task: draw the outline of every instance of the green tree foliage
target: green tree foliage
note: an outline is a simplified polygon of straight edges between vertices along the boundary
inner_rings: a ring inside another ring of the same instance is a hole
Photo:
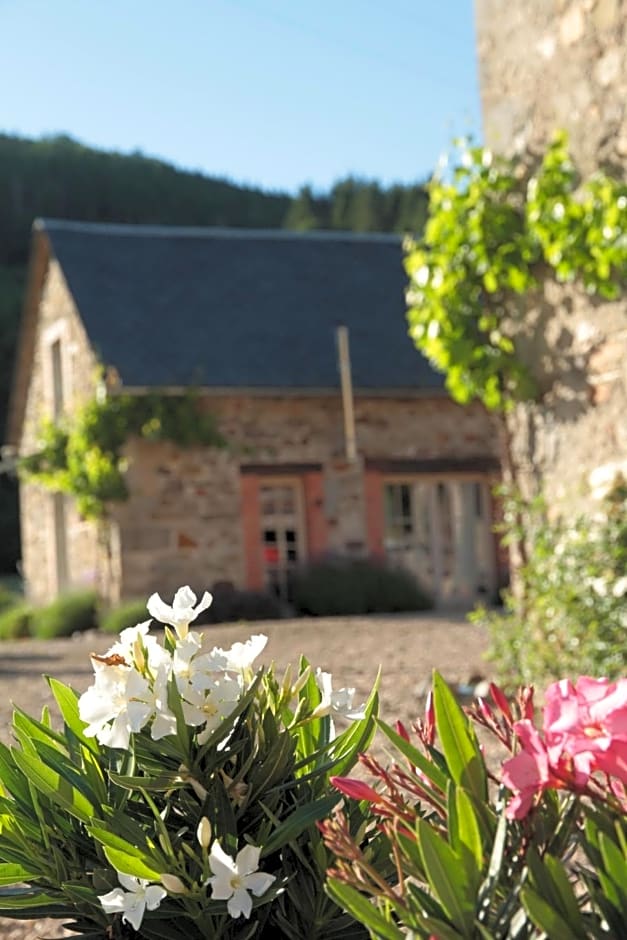
[[[448,173],[435,176],[429,187],[429,217],[422,240],[409,242],[406,265],[411,281],[408,295],[410,332],[417,347],[445,374],[447,387],[456,400],[463,403],[478,397],[489,409],[506,410],[513,402],[534,399],[537,391],[532,373],[517,353],[517,337],[524,328],[525,304],[518,301],[549,276],[561,282],[579,281],[589,293],[613,300],[627,281],[627,241],[623,230],[627,207],[627,184],[598,173],[582,183],[568,154],[566,135],[558,134],[543,157],[511,160],[495,156],[482,148],[462,148],[460,163]]]

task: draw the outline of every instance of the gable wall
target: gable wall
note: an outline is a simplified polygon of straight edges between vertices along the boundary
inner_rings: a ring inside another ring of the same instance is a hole
[[[34,355],[27,397],[22,434],[19,446],[20,455],[31,453],[38,448],[38,434],[42,419],[52,417],[53,410],[51,388],[50,341],[60,338],[64,378],[64,395],[66,410],[70,411],[94,393],[96,361],[58,264],[52,260],[44,285],[40,307]],[[42,487],[27,483],[20,483],[20,512],[24,578],[28,597],[37,602],[51,600],[57,593],[53,495]],[[71,499],[64,498],[64,507],[67,523],[68,587],[95,586],[100,563],[97,535],[94,525],[80,518]]]
[[[239,586],[261,587],[260,572],[252,563],[250,546],[259,541],[258,487],[268,480],[297,479],[302,487],[309,556],[328,550],[366,554],[378,545],[366,494],[368,485],[380,486],[381,469],[368,469],[369,459],[394,458],[403,460],[497,458],[497,438],[489,418],[479,406],[463,409],[444,398],[391,400],[357,397],[355,408],[357,444],[360,458],[354,466],[345,462],[342,413],[339,391],[337,397],[300,398],[250,397],[217,397],[206,400],[229,443],[229,449],[214,451],[195,449],[181,452],[171,444],[133,441],[128,446],[129,467],[127,478],[132,499],[114,509],[120,537],[121,595],[142,597],[154,589],[165,595],[186,583],[201,591],[217,581],[228,580]]]
[[[571,149],[578,165],[586,175],[603,165],[624,178],[627,165],[627,0],[517,0],[516,4],[495,0],[475,0],[485,138],[488,145],[505,154],[545,145],[554,130],[562,128],[569,130]],[[542,407],[521,407],[511,422],[519,461],[527,468],[526,483],[530,492],[543,487],[550,500],[581,508],[586,504],[588,485],[610,477],[620,468],[627,472],[627,301],[598,304],[577,289],[547,283],[543,296],[530,299],[528,311],[535,333],[527,353],[529,363],[541,384],[552,389]]]

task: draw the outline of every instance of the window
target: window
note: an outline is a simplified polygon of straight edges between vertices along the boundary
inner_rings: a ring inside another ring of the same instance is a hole
[[[412,511],[412,496],[411,485],[404,483],[386,484],[384,494],[384,504],[386,535],[392,541],[397,539],[402,540],[405,536],[413,534],[414,526]]]
[[[297,482],[286,482],[277,483],[271,482],[262,484],[259,491],[262,551],[266,585],[278,596],[286,600],[290,600],[290,574],[304,558],[304,532],[301,491]]]

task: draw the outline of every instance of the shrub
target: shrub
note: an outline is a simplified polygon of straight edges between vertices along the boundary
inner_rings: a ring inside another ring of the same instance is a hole
[[[619,481],[603,502],[597,516],[549,521],[541,500],[533,507],[524,507],[527,524],[526,537],[531,546],[527,563],[520,572],[520,591],[506,595],[503,613],[480,610],[471,615],[471,620],[486,624],[491,634],[490,657],[496,664],[499,677],[513,687],[521,683],[543,682],[581,671],[591,675],[618,676],[624,668],[625,632],[627,624],[627,487]],[[517,501],[512,499],[510,517],[515,517]]]
[[[229,622],[280,619],[283,615],[283,608],[279,599],[268,592],[238,589],[231,582],[225,581],[215,582],[211,590],[213,599],[209,608],[202,613],[199,623],[204,624],[213,624]]]
[[[531,687],[524,688],[512,703],[496,685],[490,688],[492,703],[478,699],[470,714],[508,755],[499,771],[488,767],[474,728],[437,672],[424,720],[416,722],[414,741],[399,722],[394,729],[379,721],[394,759],[387,767],[368,753],[359,757],[370,778],[332,777],[331,782],[344,797],[344,808],[320,826],[327,846],[336,856],[336,864],[329,872],[328,893],[378,940],[434,940],[503,940],[515,937],[521,940],[627,937],[627,816],[625,748],[627,744],[627,678],[612,682],[581,676],[574,684],[565,680],[547,688],[542,726],[537,722]],[[355,837],[346,814],[355,805],[368,809],[364,830],[377,834],[367,847]],[[390,878],[389,861],[393,859],[395,870]]]
[[[23,596],[19,591],[14,590],[4,583],[0,583],[0,611],[5,610],[23,601]]]
[[[115,607],[101,613],[98,622],[99,629],[108,634],[115,634],[120,632],[124,629],[135,625],[148,619],[145,600],[128,600]]]
[[[34,611],[30,605],[24,602],[19,602],[5,608],[0,613],[0,640],[7,640],[27,637],[30,633],[30,629]]]
[[[426,593],[409,572],[404,569],[392,567],[378,560],[339,558],[320,559],[295,572],[291,585],[291,596],[294,609],[300,614],[315,616],[350,615],[412,611],[429,609],[432,605]]]
[[[53,730],[47,715],[40,721],[16,710],[13,723],[14,747],[0,746],[0,773],[2,780],[2,825],[0,833],[0,917],[63,917],[71,928],[85,937],[154,940],[324,940],[367,940],[367,931],[324,894],[326,870],[332,859],[315,824],[327,815],[338,800],[328,781],[330,773],[346,774],[372,739],[377,707],[376,686],[362,710],[352,709],[352,689],[332,690],[330,674],[317,675],[304,659],[279,679],[270,668],[252,669],[267,640],[258,634],[227,649],[205,649],[190,624],[211,601],[205,594],[198,605],[190,588],[180,589],[171,607],[155,595],[148,602],[148,612],[166,628],[158,637],[144,623],[124,631],[114,645],[94,662],[94,683],[82,696],[51,677],[48,682],[64,721],[63,732]],[[332,716],[355,719],[336,736]],[[358,806],[350,816],[355,833],[364,821]]]
[[[32,621],[31,630],[33,636],[43,639],[70,636],[74,633],[88,630],[97,627],[97,594],[92,591],[82,591],[62,595],[48,605],[35,611]]]

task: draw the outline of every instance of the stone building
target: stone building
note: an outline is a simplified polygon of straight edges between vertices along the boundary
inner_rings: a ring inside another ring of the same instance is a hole
[[[413,570],[441,603],[470,603],[478,595],[491,595],[501,574],[491,527],[494,513],[489,485],[498,477],[497,441],[490,419],[480,407],[460,408],[445,394],[441,379],[411,345],[404,321],[404,276],[399,238],[387,236],[121,226],[39,221],[34,226],[30,271],[10,417],[10,441],[23,455],[37,450],[41,418],[66,416],[96,393],[99,364],[124,392],[176,394],[193,384],[229,443],[225,449],[180,449],[169,443],[131,439],[127,446],[129,499],[113,505],[106,528],[81,518],[71,499],[26,482],[20,485],[23,567],[29,597],[42,602],[69,588],[95,583],[112,600],[160,591],[165,595],[184,582],[201,589],[219,581],[282,592],[291,567],[326,553],[384,556]],[[341,390],[336,343],[336,327],[347,327],[353,388]]]
[[[503,153],[542,150],[555,129],[567,129],[574,160],[585,176],[600,168],[625,180],[627,164],[627,0],[517,0],[516,4],[495,0],[475,0],[485,144]],[[521,406],[511,420],[517,459],[525,472],[530,491],[544,489],[553,505],[584,508],[591,492],[602,492],[619,470],[627,477],[627,297],[611,304],[587,296],[582,289],[547,282],[537,296],[529,298],[527,314],[534,334],[526,352],[528,362],[545,393],[541,406]],[[627,206],[622,227],[627,238]]]

